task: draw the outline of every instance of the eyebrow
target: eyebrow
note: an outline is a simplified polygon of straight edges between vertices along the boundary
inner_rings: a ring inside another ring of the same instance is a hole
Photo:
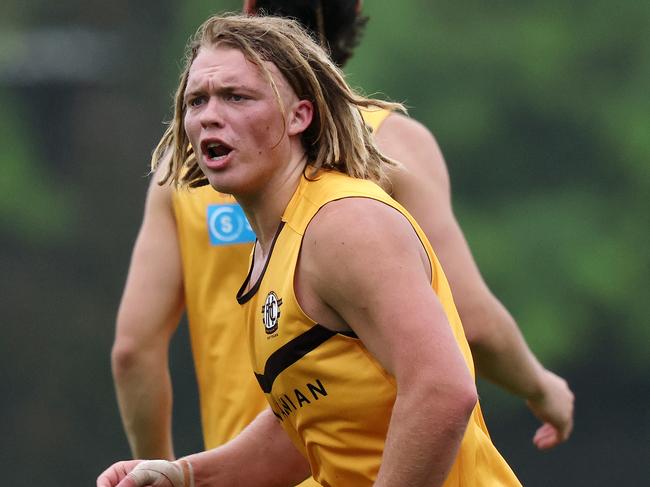
[[[243,85],[237,84],[227,84],[229,85],[220,86],[216,91],[217,94],[230,94],[234,92],[254,93],[256,90],[250,88]],[[204,94],[208,91],[205,87],[205,83],[202,83],[196,86],[192,86],[188,85],[183,96],[184,101],[185,100],[191,97]]]

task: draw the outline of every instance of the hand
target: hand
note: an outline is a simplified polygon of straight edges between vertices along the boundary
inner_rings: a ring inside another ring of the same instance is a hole
[[[533,442],[539,450],[550,449],[567,440],[571,433],[573,427],[574,395],[564,379],[545,369],[542,382],[541,393],[527,400],[527,405],[533,413],[543,424],[534,434]]]
[[[103,472],[97,479],[97,487],[195,487],[191,465],[187,460],[181,460],[174,462],[163,460],[133,460],[116,463]]]

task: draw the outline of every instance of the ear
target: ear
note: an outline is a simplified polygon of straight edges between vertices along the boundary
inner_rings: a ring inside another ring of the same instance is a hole
[[[287,133],[290,136],[298,135],[305,131],[311,125],[313,114],[313,105],[311,101],[307,100],[299,100],[294,105],[289,113]]]

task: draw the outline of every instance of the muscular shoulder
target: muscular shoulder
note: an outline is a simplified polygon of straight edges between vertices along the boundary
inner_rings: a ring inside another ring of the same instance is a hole
[[[399,211],[387,204],[369,197],[358,197],[354,196],[332,201],[326,204],[318,211],[309,224],[306,234],[304,239],[316,238],[330,241],[344,239],[360,239],[360,244],[376,235],[380,236],[384,230],[397,222],[403,221],[408,224],[407,220]]]
[[[165,169],[161,164],[154,173],[150,175],[150,180],[147,193],[145,208],[145,222],[151,220],[156,220],[162,218],[166,218],[172,215],[172,200],[173,188],[167,183],[162,185],[158,184]]]
[[[408,116],[401,113],[393,112],[386,118],[376,131],[375,138],[378,144],[392,143],[408,145],[414,142],[429,144],[435,144],[435,140],[431,132],[420,122]]]
[[[431,132],[421,123],[414,119],[398,113],[392,113],[383,123],[376,132],[375,139],[378,146],[384,154],[400,162],[402,167],[394,170],[390,174],[393,195],[399,200],[400,195],[415,190],[425,182],[434,186],[445,193],[449,191],[449,178],[446,163],[436,140]]]
[[[396,255],[404,256],[405,254],[418,255],[423,251],[417,235],[406,217],[394,208],[382,202],[368,198],[347,198],[328,203],[317,213],[308,226],[303,243],[303,254],[307,259],[310,266],[315,266],[319,272],[333,278],[339,275],[354,273],[357,268],[370,272],[376,267],[373,262],[397,261]]]
[[[350,198],[329,203],[320,210],[311,222],[304,237],[299,266],[298,293],[303,305],[307,303],[312,306],[308,310],[312,318],[336,330],[352,328],[362,340],[374,340],[371,335],[366,334],[361,327],[380,318],[370,316],[378,313],[388,300],[395,299],[399,293],[408,291],[410,284],[419,283],[430,292],[430,267],[426,253],[410,223],[405,216],[390,206],[376,200],[365,198]]]

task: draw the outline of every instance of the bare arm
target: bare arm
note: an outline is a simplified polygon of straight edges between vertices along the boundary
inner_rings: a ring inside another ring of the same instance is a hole
[[[195,475],[196,487],[206,487],[220,485],[236,485],[244,487],[284,487],[296,485],[310,476],[310,468],[306,459],[296,448],[269,408],[263,412],[233,440],[222,447],[206,452],[185,457],[193,464]]]
[[[171,337],[176,329],[183,307],[182,272],[175,223],[171,203],[171,188],[157,186],[155,176],[149,187],[142,225],[135,245],[124,291],[117,316],[116,333],[112,353],[112,367],[119,406],[122,420],[134,458],[163,458],[170,459],[174,457],[171,429],[172,388],[168,364],[168,350]]]
[[[353,199],[329,203],[314,217],[305,235],[301,256],[298,290],[302,304],[312,302],[313,309],[319,309],[319,299],[323,304],[323,311],[309,314],[319,322],[343,329],[347,326],[353,329],[370,352],[396,380],[397,395],[392,414],[376,486],[392,485],[433,486],[442,485],[453,463],[470,415],[476,402],[475,385],[455,340],[439,300],[431,288],[429,263],[422,245],[407,219],[393,209],[381,203],[366,199]],[[309,298],[312,289],[315,299]]]
[[[194,478],[194,487],[223,486],[235,485],[243,487],[286,487],[295,485],[308,477],[310,473],[308,462],[294,446],[270,410],[263,412],[236,438],[224,445],[212,450],[192,455],[182,458],[191,464]],[[97,481],[97,487],[139,487],[152,484],[158,486],[191,487],[183,481],[182,463],[164,464],[153,464],[147,475],[140,475],[136,472],[129,477],[126,476],[141,462],[135,461],[117,462],[100,475]],[[177,479],[173,485],[165,482],[165,478]]]
[[[452,210],[449,178],[446,165],[437,143],[429,131],[419,123],[402,115],[392,114],[382,125],[376,135],[377,144],[384,153],[399,160],[405,166],[391,175],[393,196],[408,209],[425,231],[442,264],[450,284],[479,373],[484,377],[526,400],[533,413],[544,423],[535,436],[534,441],[539,448],[550,448],[567,439],[572,429],[573,417],[573,395],[564,380],[544,368],[530,350],[514,320],[502,303],[493,295],[483,280]]]

